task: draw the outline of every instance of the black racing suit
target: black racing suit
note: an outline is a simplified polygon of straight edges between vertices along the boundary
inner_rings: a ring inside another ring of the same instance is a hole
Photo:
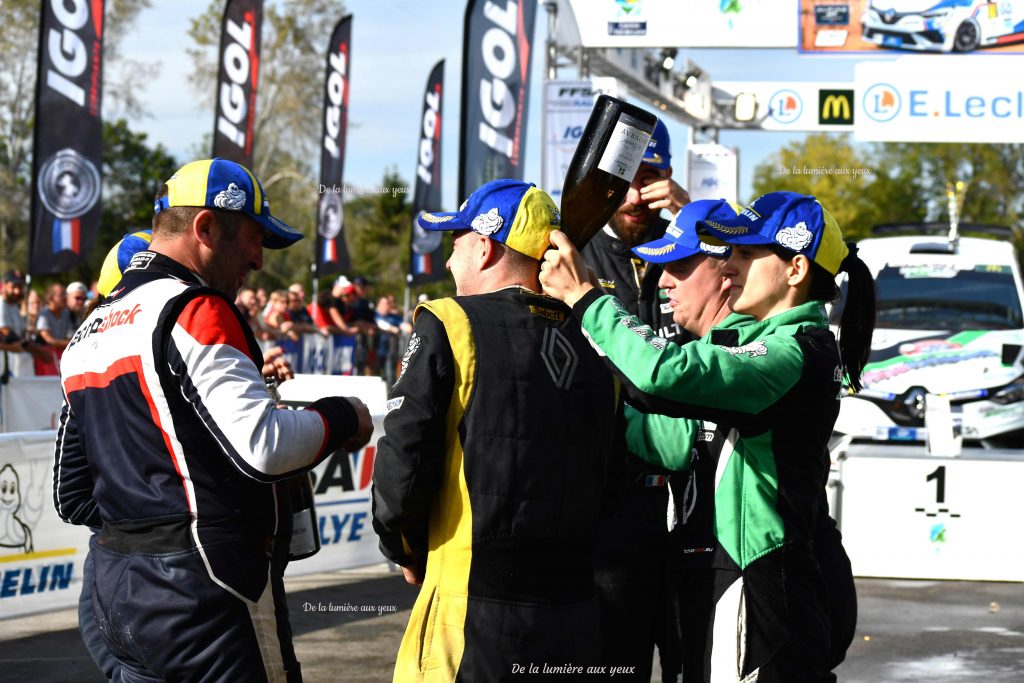
[[[556,301],[515,287],[487,294],[430,301],[417,308],[415,331],[402,362],[402,374],[391,391],[374,470],[373,523],[383,554],[402,566],[425,567],[425,577],[398,654],[394,677],[396,683],[415,681],[480,681],[519,680],[530,666],[595,666],[600,646],[593,581],[593,531],[610,465],[614,437],[622,431],[615,421],[617,398],[612,379],[582,335],[568,308]]]
[[[673,602],[674,588],[670,577],[677,550],[669,538],[670,499],[667,484],[671,473],[627,453],[619,506],[604,510],[598,528],[595,558],[595,577],[601,602],[603,663],[609,666],[636,665],[636,680],[650,681],[654,646],[658,648],[664,680],[675,681],[675,674],[680,668],[679,642],[674,624]],[[592,238],[581,253],[596,274],[604,291],[618,298],[629,311],[656,330],[659,336],[681,344],[694,338],[675,323],[657,284],[662,271],[660,266],[641,260],[607,227]],[[668,222],[657,217],[640,243],[662,238]],[[676,472],[675,477],[684,481],[687,475]]]

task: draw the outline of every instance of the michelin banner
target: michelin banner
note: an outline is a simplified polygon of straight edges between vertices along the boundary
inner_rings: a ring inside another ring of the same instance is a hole
[[[541,187],[559,204],[564,179],[597,97],[602,93],[617,97],[617,81],[613,78],[594,78],[590,80],[553,80],[545,81],[543,90],[544,134]]]
[[[82,570],[91,533],[87,527],[65,524],[57,515],[53,506],[54,430],[0,434],[0,619],[77,606],[82,583]],[[385,561],[379,552],[370,519],[370,488],[377,440],[381,437],[386,392],[380,378],[300,375],[280,386],[283,402],[300,407],[324,395],[358,396],[369,407],[375,429],[368,446],[355,453],[335,451],[313,471],[315,496],[322,548],[315,556],[289,564],[288,576],[351,568]]]
[[[0,561],[0,618],[70,607],[76,604],[81,588],[82,566],[88,550],[89,531],[87,527],[69,525],[60,520],[54,509],[52,491],[55,431],[0,434]]]

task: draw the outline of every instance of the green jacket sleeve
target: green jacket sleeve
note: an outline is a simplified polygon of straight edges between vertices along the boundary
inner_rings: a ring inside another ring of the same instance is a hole
[[[627,445],[631,452],[649,463],[672,470],[687,470],[691,464],[691,452],[701,425],[700,421],[681,418],[674,418],[656,414],[643,413],[628,405],[625,408]]]
[[[792,335],[768,333],[737,347],[718,346],[701,339],[684,345],[669,344],[627,311],[616,298],[592,290],[577,302],[574,310],[591,342],[621,380],[628,401],[642,411],[721,422],[740,423],[746,418],[757,415],[772,405],[799,381],[803,368],[803,354]]]

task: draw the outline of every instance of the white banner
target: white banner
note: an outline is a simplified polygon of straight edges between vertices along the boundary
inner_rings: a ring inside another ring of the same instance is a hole
[[[757,108],[755,118],[759,128],[764,130],[796,132],[852,132],[854,124],[863,118],[857,110],[853,84],[838,82],[758,82],[729,81],[714,83],[714,89],[734,97],[741,93],[751,93],[757,98]]]
[[[82,564],[88,551],[89,528],[65,523],[57,515],[53,506],[53,472],[55,431],[0,434],[0,619],[75,606],[81,590]],[[357,453],[335,452],[314,470],[316,501],[322,545],[319,554],[289,564],[288,576],[356,567],[383,562],[370,519],[370,486],[377,441],[381,436],[386,393],[382,379],[374,377],[300,376],[281,385],[282,400],[299,406],[326,395],[357,396],[368,405],[376,428],[369,444]]]
[[[69,525],[60,520],[53,507],[53,474],[55,431],[0,434],[0,582],[0,618],[69,607],[76,604],[81,589],[82,565],[88,550],[89,531],[87,527]]]
[[[932,56],[904,57],[892,62],[860,62],[855,67],[858,114],[854,137],[861,141],[1024,143],[1024,77],[1020,72],[1020,57],[974,56]]]
[[[692,200],[709,199],[724,199],[734,202],[738,201],[738,154],[736,149],[718,144],[690,144],[687,149],[687,190]]]
[[[372,529],[370,492],[377,442],[383,434],[383,422],[386,400],[386,388],[380,377],[350,377],[307,375],[297,375],[295,379],[282,383],[279,389],[283,401],[290,405],[301,406],[326,396],[356,396],[366,403],[373,419],[374,433],[368,445],[356,453],[336,451],[313,471],[315,499],[322,549],[310,558],[290,563],[287,572],[288,576],[356,567],[385,561],[377,546],[377,538]]]
[[[1019,518],[1019,497],[1024,475],[1024,462],[1016,451],[1006,455],[988,455],[989,451],[951,459],[924,455],[922,447],[875,446],[854,446],[841,466],[841,532],[856,576],[926,579],[1024,581],[1024,548],[1014,532],[1014,521]]]
[[[42,377],[11,377],[7,384],[0,385],[0,432],[18,432],[56,429],[62,405],[62,393],[58,376],[44,376]]]
[[[574,22],[577,32],[559,28],[560,39],[575,38],[585,47],[645,48],[658,47],[774,47],[791,48],[797,46],[797,27],[798,0],[748,0],[726,2],[716,0],[560,0],[558,22]]]
[[[543,98],[544,120],[543,124],[544,136],[541,188],[553,198],[556,204],[560,206],[560,197],[566,173],[596,100],[600,94],[617,95],[617,81],[613,78],[602,77],[589,80],[548,80],[544,82]]]

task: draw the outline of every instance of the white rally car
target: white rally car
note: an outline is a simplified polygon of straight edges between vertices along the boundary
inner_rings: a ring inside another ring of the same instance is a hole
[[[997,226],[960,226],[963,232],[999,232],[1000,239],[962,237],[954,244],[941,237],[916,236],[870,238],[859,242],[859,254],[875,276],[878,304],[871,356],[862,376],[864,390],[843,399],[835,431],[855,441],[924,442],[926,435],[924,420],[927,395],[947,396],[960,426],[965,446],[1024,447],[1024,324],[1022,278],[1008,228]],[[878,226],[877,233],[907,226]],[[831,311],[834,321],[839,311]]]
[[[883,47],[923,51],[968,52],[977,48],[1024,40],[1024,0],[999,0],[988,2],[981,0],[870,0],[861,18],[862,36],[864,40]]]

